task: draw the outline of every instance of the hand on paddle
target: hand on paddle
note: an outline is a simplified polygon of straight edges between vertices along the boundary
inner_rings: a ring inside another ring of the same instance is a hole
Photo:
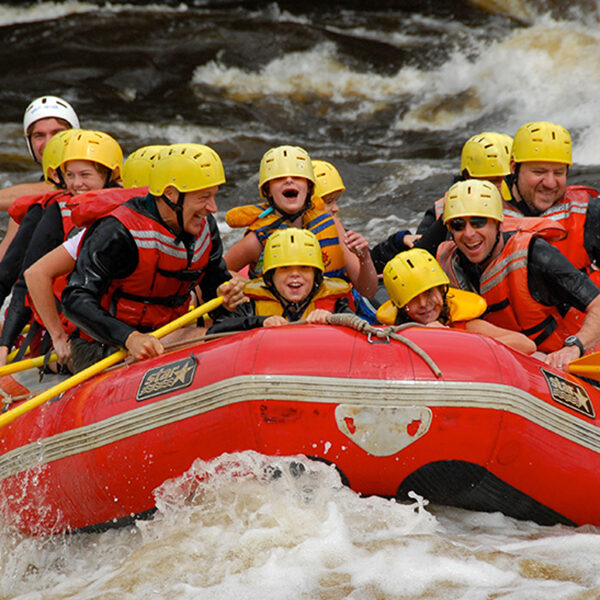
[[[566,346],[558,350],[547,354],[543,360],[548,364],[562,370],[569,371],[569,362],[580,358],[580,352],[578,346]]]
[[[243,291],[246,280],[236,274],[233,274],[232,279],[220,285],[217,290],[217,294],[223,297],[223,305],[232,313],[238,305],[248,301],[248,298],[245,296]]]
[[[125,342],[125,347],[136,361],[161,355],[164,351],[164,347],[156,337],[152,335],[135,331],[130,334]]]

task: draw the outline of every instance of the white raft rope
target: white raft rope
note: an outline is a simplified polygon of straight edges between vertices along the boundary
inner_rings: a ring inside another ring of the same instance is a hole
[[[437,378],[442,376],[442,371],[426,352],[411,340],[399,334],[399,331],[412,327],[425,327],[425,325],[411,322],[395,326],[379,327],[375,327],[357,315],[348,313],[333,313],[328,318],[328,323],[332,325],[337,325],[349,327],[367,335],[369,339],[373,336],[379,339],[394,340],[401,342],[418,355],[430,368]]]

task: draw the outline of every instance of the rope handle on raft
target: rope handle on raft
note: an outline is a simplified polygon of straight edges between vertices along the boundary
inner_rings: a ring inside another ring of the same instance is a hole
[[[402,343],[418,355],[430,368],[437,378],[442,376],[442,371],[426,352],[411,340],[399,334],[398,331],[411,327],[424,327],[424,325],[413,323],[408,323],[397,326],[379,327],[375,327],[357,315],[346,313],[335,313],[328,316],[328,323],[332,325],[337,325],[349,327],[367,335],[372,335],[380,339],[393,339]]]

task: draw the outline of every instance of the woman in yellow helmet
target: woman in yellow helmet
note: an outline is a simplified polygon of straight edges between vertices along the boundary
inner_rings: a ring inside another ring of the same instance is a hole
[[[87,130],[73,130],[72,133],[64,136],[64,147],[58,168],[65,183],[68,195],[47,207],[31,238],[21,266],[21,274],[13,288],[13,293],[0,340],[0,364],[5,364],[8,353],[24,326],[31,317],[31,309],[26,303],[27,287],[24,280],[23,272],[40,258],[60,245],[69,237],[77,232],[71,218],[72,206],[68,203],[84,192],[119,185],[123,162],[123,156],[119,144],[109,135],[103,132]],[[32,340],[41,341],[41,338],[34,338],[36,331],[42,331],[37,327],[32,327],[30,333]]]
[[[447,326],[460,328],[472,332],[487,335],[524,354],[531,354],[536,351],[536,345],[522,333],[498,327],[479,318],[485,311],[487,307],[485,300],[477,294],[449,287],[449,278],[434,257],[427,250],[414,248],[401,253],[388,262],[384,270],[383,278],[390,300],[380,306],[377,312],[380,323],[391,325],[413,322],[436,327]]]
[[[111,212],[126,201],[147,191],[149,184],[151,167],[158,154],[165,146],[154,145],[140,148],[130,154],[123,166],[123,178],[124,189],[116,188],[98,190],[92,198],[87,192],[85,202],[79,204],[73,208],[73,220],[76,225],[82,228],[77,234],[69,238],[59,246],[46,254],[25,270],[24,276],[33,306],[35,319],[42,324],[49,334],[60,364],[68,364],[70,357],[70,345],[67,341],[75,328],[59,312],[62,291],[66,284],[68,275],[72,272],[87,226]]]
[[[321,247],[315,235],[307,230],[295,228],[275,231],[267,240],[264,253],[263,276],[249,281],[244,288],[244,292],[250,301],[239,305],[232,315],[217,322],[209,329],[209,333],[249,329],[257,327],[273,327],[282,326],[295,321],[304,320],[308,323],[326,323],[329,314],[343,312],[352,312],[350,307],[352,303],[349,284],[342,279],[323,277],[324,269]]]

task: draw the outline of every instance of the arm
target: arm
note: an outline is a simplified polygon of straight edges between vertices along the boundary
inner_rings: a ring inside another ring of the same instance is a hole
[[[522,333],[502,328],[481,319],[473,319],[465,323],[465,329],[468,331],[488,336],[498,341],[503,343],[513,349],[523,353],[529,355],[536,351],[536,344]]]
[[[4,302],[18,278],[29,243],[32,238],[33,234],[41,219],[44,211],[40,205],[33,205],[24,218],[14,238],[7,249],[4,257],[0,263],[0,303]]]
[[[136,331],[135,328],[115,318],[101,305],[101,300],[114,279],[122,279],[133,273],[138,263],[138,252],[134,241],[127,229],[118,221],[110,216],[97,222],[84,238],[79,255],[67,286],[63,292],[62,299],[64,311],[67,318],[86,331],[96,339],[117,346],[124,346],[129,336]]]
[[[535,238],[529,248],[529,265],[528,284],[531,292],[535,299],[546,305],[553,305],[560,309],[565,307],[573,307],[586,313],[581,328],[574,333],[588,351],[600,342],[600,291],[585,273],[578,270],[555,248],[542,239]],[[566,370],[570,361],[579,358],[579,349],[575,346],[568,346],[548,354],[545,359],[548,364]]]
[[[372,298],[377,290],[378,279],[374,264],[371,257],[367,240],[360,234],[350,230],[346,232],[341,224],[337,221],[340,238],[346,261],[346,269],[351,280],[354,286],[359,293],[368,298]]]
[[[579,338],[586,350],[592,348],[600,342],[600,293],[588,306],[585,311],[586,315],[582,327],[575,335]],[[571,361],[580,357],[580,352],[578,347],[574,346],[566,346],[556,351],[548,354],[545,359],[547,363],[561,369],[568,370],[568,365]]]
[[[42,194],[52,191],[53,186],[43,181],[38,182],[17,184],[0,190],[0,211],[7,211],[14,200],[25,195]]]
[[[272,317],[263,317],[255,315],[255,305],[253,301],[239,305],[233,313],[228,315],[222,315],[216,319],[213,325],[208,329],[207,334],[213,334],[236,331],[245,331],[255,328],[262,327],[266,320]]]
[[[45,254],[61,244],[64,236],[60,211],[57,204],[53,204],[44,211],[41,220],[35,229],[31,238],[27,240],[28,246],[22,264],[20,275],[13,287],[13,292],[2,333],[0,337],[0,346],[6,347],[6,354],[11,348],[24,326],[29,320],[31,316],[31,310],[25,303],[27,288],[23,276],[24,270]]]
[[[199,284],[203,301],[205,302],[219,295],[223,295],[224,299],[223,305],[227,311],[232,311],[241,303],[246,301],[246,297],[243,293],[243,288],[245,279],[236,275],[232,278],[223,257],[223,247],[216,221],[212,215],[207,215],[207,220],[212,241],[212,246],[208,262],[204,276]]]
[[[584,228],[584,247],[590,258],[597,268],[600,268],[600,229],[597,224],[600,223],[600,197],[591,197],[589,201]]]
[[[409,246],[405,245],[404,240],[405,236],[411,235],[409,230],[402,230],[390,236],[385,240],[375,245],[370,251],[372,260],[374,264],[377,273],[381,274],[386,264],[400,252],[409,249]]]
[[[232,271],[238,271],[247,265],[258,261],[263,249],[262,245],[254,232],[249,232],[240,240],[234,244],[227,252],[224,258],[228,269]]]
[[[0,260],[2,260],[5,255],[8,248],[12,242],[16,235],[19,228],[19,224],[11,218],[9,216],[9,220],[6,233],[3,239],[0,243]]]
[[[420,223],[417,228],[417,233],[422,234],[437,220],[435,204],[426,210],[422,219]]]
[[[59,314],[53,289],[53,282],[59,276],[68,274],[74,267],[75,261],[67,251],[61,245],[38,260],[25,271],[24,276],[26,284],[37,311],[52,339],[53,346],[58,356],[58,363],[63,364],[70,358],[70,351],[67,334],[64,329]]]

